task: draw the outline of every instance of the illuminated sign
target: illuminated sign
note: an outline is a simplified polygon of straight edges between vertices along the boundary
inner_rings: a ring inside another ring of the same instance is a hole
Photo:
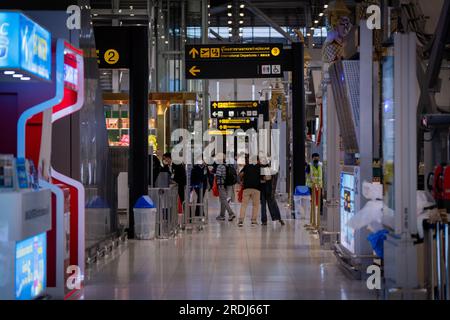
[[[287,66],[285,51],[282,44],[240,44],[212,45],[208,44],[192,45],[185,46],[185,69],[186,79],[217,79],[240,78],[276,78],[283,77],[283,72],[289,69]]]
[[[356,252],[355,251],[355,231],[347,225],[348,221],[354,216],[355,212],[355,196],[356,180],[354,175],[346,172],[341,172],[340,195],[340,223],[341,227],[340,236],[341,244],[352,253]]]
[[[33,299],[43,294],[46,287],[46,233],[43,233],[22,241],[16,243],[15,262],[15,298],[18,300],[28,300]]]
[[[64,67],[64,81],[66,86],[73,90],[77,90],[78,86],[78,69],[71,66],[67,64],[65,64]]]
[[[266,114],[268,111],[268,106],[266,101],[260,101],[262,102],[254,101],[212,101],[210,105],[210,112],[211,118],[255,118],[259,116],[259,114],[263,114],[266,120]]]
[[[49,81],[51,75],[51,34],[43,28],[21,13],[15,12],[0,12],[0,69],[11,71],[24,71]]]

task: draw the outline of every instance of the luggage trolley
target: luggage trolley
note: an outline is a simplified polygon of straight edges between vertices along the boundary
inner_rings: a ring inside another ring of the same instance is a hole
[[[195,226],[198,231],[203,231],[204,227],[208,222],[208,202],[207,197],[204,197],[203,187],[198,185],[193,186],[185,188],[188,193],[186,197],[185,206],[184,223],[186,230],[192,230]],[[198,208],[199,216],[196,215],[197,207]],[[194,191],[197,189],[198,193]]]

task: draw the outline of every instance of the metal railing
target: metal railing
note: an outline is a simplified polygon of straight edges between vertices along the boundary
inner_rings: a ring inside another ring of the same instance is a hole
[[[153,201],[157,209],[156,218],[156,223],[155,238],[162,239],[167,239],[174,236],[178,233],[179,229],[178,216],[178,189],[177,185],[172,185],[167,188],[149,188],[148,191],[149,196]]]

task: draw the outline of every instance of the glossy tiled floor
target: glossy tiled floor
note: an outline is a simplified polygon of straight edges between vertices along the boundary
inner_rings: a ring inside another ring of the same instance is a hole
[[[176,239],[151,241],[132,241],[109,257],[107,262],[101,263],[88,271],[86,285],[83,295],[84,299],[252,299],[375,299],[375,295],[366,288],[364,282],[347,279],[338,268],[332,252],[320,249],[318,241],[305,231],[300,220],[286,220],[287,224],[283,227],[269,222],[268,226],[249,226],[249,220],[243,228],[238,228],[236,223],[218,222],[214,219],[217,214],[217,207],[210,206],[210,223],[204,231],[190,234],[183,234]]]

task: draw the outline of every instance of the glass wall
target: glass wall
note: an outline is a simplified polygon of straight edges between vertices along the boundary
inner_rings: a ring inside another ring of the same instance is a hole
[[[95,50],[95,40],[93,34],[90,16],[88,12],[82,11],[82,26],[80,40],[80,48],[84,51],[85,63],[85,104],[80,113],[80,154],[81,162],[80,171],[81,181],[85,188],[86,213],[85,221],[87,257],[96,255],[90,252],[97,252],[104,241],[109,241],[118,235],[120,230],[117,223],[115,193],[115,182],[112,176],[111,158],[108,152],[108,138],[102,100],[102,92],[99,80],[99,72]],[[89,1],[79,1],[79,5],[88,5]]]

